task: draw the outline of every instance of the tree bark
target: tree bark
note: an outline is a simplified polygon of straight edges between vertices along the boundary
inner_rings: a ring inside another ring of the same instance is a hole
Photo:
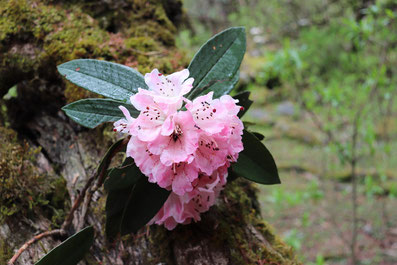
[[[65,82],[56,72],[56,65],[77,58],[95,58],[113,61],[135,67],[143,73],[153,68],[158,68],[167,74],[186,66],[186,60],[174,46],[174,36],[177,24],[185,17],[179,0],[167,1],[156,0],[148,1],[131,0],[108,1],[67,1],[56,1],[0,0],[0,33],[0,96],[6,95],[12,86],[17,85],[17,96],[8,100],[1,99],[2,109],[1,127],[10,127],[17,132],[19,139],[14,145],[21,145],[23,140],[28,141],[31,147],[41,147],[33,162],[37,171],[49,176],[48,183],[63,178],[67,194],[63,199],[65,209],[53,207],[58,211],[67,211],[77,198],[78,194],[93,173],[106,149],[117,137],[111,133],[110,127],[105,125],[93,130],[84,129],[68,119],[60,109],[67,102],[93,95]],[[76,212],[71,226],[67,231],[68,235],[75,233],[79,226],[93,225],[96,231],[94,246],[81,264],[298,264],[291,248],[281,242],[265,222],[261,220],[254,185],[242,180],[236,180],[228,184],[215,206],[202,216],[202,221],[188,225],[181,225],[171,232],[157,226],[146,227],[136,235],[125,236],[112,245],[107,242],[104,236],[106,194],[102,188],[95,192],[84,224],[78,224],[82,213],[80,207]],[[0,219],[0,254],[0,263],[5,261],[27,241],[42,232],[59,228],[60,220],[51,220],[55,215],[35,208],[32,215],[13,214]],[[49,250],[66,238],[58,236],[44,238],[28,247],[18,259],[16,264],[33,264]],[[20,178],[27,178],[26,172],[21,171]],[[58,192],[52,187],[52,197]]]

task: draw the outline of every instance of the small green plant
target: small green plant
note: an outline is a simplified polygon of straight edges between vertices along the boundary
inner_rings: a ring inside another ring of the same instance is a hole
[[[303,233],[297,229],[290,229],[292,230],[287,231],[284,236],[284,240],[290,245],[297,250],[301,249],[302,244],[303,240]]]

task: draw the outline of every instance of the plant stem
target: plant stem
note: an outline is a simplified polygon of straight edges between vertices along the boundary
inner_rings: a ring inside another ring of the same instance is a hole
[[[351,253],[351,260],[353,265],[357,264],[356,246],[357,242],[358,230],[358,224],[357,211],[358,207],[357,194],[357,176],[356,172],[357,156],[356,151],[357,147],[358,129],[358,125],[360,117],[360,113],[356,113],[355,122],[354,120],[353,128],[352,141],[351,162],[350,160],[351,166],[352,190],[352,219],[353,224],[351,243],[350,247]]]
[[[64,235],[66,234],[65,230],[61,229],[55,229],[57,230],[47,231],[42,233],[35,236],[24,244],[14,255],[10,260],[8,263],[8,265],[13,265],[15,262],[23,252],[24,251],[31,245],[37,241],[41,240],[43,238],[51,236],[60,235]]]

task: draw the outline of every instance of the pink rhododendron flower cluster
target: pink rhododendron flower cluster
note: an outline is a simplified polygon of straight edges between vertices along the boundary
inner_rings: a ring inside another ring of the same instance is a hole
[[[200,213],[207,211],[214,204],[219,193],[226,183],[227,169],[231,163],[237,160],[239,152],[243,150],[242,139],[243,125],[237,115],[240,110],[232,96],[225,95],[218,99],[213,99],[213,92],[190,101],[184,97],[192,88],[193,78],[188,78],[190,73],[187,69],[165,76],[156,69],[145,75],[145,81],[149,88],[148,90],[139,88],[137,93],[130,98],[132,105],[141,112],[136,119],[132,118],[126,108],[119,106],[126,117],[114,123],[114,130],[131,135],[127,148],[127,156],[132,157],[137,165],[150,182],[156,183],[161,187],[172,191],[164,205],[157,215],[152,219],[151,223],[162,224],[167,228],[171,230],[179,223],[185,224],[200,220]],[[180,110],[185,102],[185,110]]]

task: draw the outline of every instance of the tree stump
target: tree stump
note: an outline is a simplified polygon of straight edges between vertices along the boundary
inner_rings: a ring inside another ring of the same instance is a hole
[[[165,73],[171,73],[187,66],[187,58],[175,48],[174,37],[178,24],[186,18],[183,12],[181,0],[164,1],[160,0],[70,1],[58,1],[0,0],[0,101],[2,107],[0,111],[0,190],[0,263],[4,264],[22,244],[40,232],[58,228],[77,195],[95,169],[106,149],[116,138],[109,125],[104,125],[92,130],[85,129],[69,120],[60,109],[65,103],[83,98],[96,96],[64,81],[55,69],[58,64],[77,58],[92,58],[112,61],[133,67],[144,73],[155,67]],[[290,247],[281,242],[266,223],[261,218],[253,184],[237,179],[227,185],[215,206],[202,216],[202,221],[188,225],[180,225],[172,231],[156,226],[144,228],[136,235],[125,236],[112,245],[107,242],[104,235],[105,213],[104,207],[106,196],[103,188],[94,194],[85,224],[79,223],[80,209],[76,212],[69,235],[73,234],[80,226],[93,225],[96,231],[94,247],[80,264],[299,264]],[[31,246],[19,257],[16,264],[33,264],[49,250],[65,239],[48,237]]]

